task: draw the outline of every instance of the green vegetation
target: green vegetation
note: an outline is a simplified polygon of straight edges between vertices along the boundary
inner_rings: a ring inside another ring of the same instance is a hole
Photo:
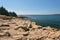
[[[0,7],[0,15],[4,15],[8,16],[17,17],[16,13],[14,12],[8,12],[4,7]]]

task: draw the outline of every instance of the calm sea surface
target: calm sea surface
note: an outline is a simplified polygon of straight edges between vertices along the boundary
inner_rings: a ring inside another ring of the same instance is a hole
[[[49,26],[57,28],[60,28],[60,16],[54,15],[29,15],[27,19],[33,21],[37,23],[37,25],[45,26]]]

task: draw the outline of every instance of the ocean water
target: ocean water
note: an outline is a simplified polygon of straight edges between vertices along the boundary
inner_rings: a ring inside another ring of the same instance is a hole
[[[27,15],[28,18],[26,19],[33,21],[34,23],[35,21],[37,25],[40,25],[44,27],[46,26],[50,26],[56,28],[60,28],[60,16],[58,15]]]

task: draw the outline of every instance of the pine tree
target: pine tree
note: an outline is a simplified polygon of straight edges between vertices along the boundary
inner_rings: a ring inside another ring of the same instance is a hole
[[[5,8],[1,7],[0,8],[0,15],[4,15],[9,16],[8,12]]]
[[[8,12],[4,7],[0,7],[0,15],[12,16],[17,17],[16,13],[14,12]]]

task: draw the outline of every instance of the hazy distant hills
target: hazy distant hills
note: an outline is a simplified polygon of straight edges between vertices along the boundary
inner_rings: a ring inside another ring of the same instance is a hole
[[[60,14],[54,14],[44,15],[40,15],[36,14],[38,15],[19,15],[17,16],[35,16],[39,15],[37,16],[50,16],[48,15],[53,16],[60,16]]]
[[[52,14],[55,15],[60,16],[60,14]]]

